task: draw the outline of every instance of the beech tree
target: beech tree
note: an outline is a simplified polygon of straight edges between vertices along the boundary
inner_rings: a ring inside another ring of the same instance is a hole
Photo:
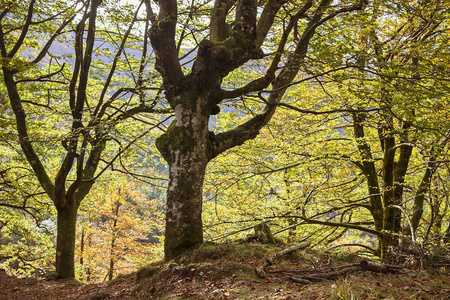
[[[275,0],[264,1],[250,0],[236,0],[194,1],[159,0],[157,11],[151,1],[146,0],[147,17],[152,23],[149,35],[156,58],[155,66],[161,75],[166,99],[175,113],[175,119],[167,131],[156,140],[156,145],[169,166],[169,183],[167,191],[167,206],[165,236],[165,259],[169,260],[203,242],[202,213],[203,180],[208,162],[226,150],[242,144],[246,141],[255,138],[272,117],[280,100],[301,69],[311,41],[321,25],[341,14],[354,12],[363,8],[365,1],[297,1]],[[215,133],[209,130],[210,116],[220,113],[219,105],[225,100],[239,98],[257,92],[266,106],[247,121],[226,132]],[[266,63],[264,74],[260,77],[234,89],[227,88],[226,79],[228,75],[252,60],[261,60]],[[184,73],[179,57],[184,38],[191,34],[194,42],[201,39],[196,45],[196,56],[190,69]],[[207,18],[209,22],[208,27],[200,23]],[[198,37],[198,32],[206,33]]]
[[[408,2],[395,4],[378,2],[366,7],[367,14],[353,20],[342,39],[335,41],[333,36],[321,36],[309,58],[312,62],[308,71],[317,80],[315,84],[299,86],[292,102],[281,104],[290,112],[280,112],[273,118],[269,128],[253,143],[215,164],[217,168],[208,178],[210,193],[220,199],[210,216],[210,231],[214,233],[214,225],[229,226],[224,214],[232,215],[230,223],[278,220],[288,228],[302,227],[300,238],[308,237],[337,239],[347,230],[357,230],[380,238],[376,254],[384,254],[393,249],[400,250],[413,242],[423,241],[428,237],[433,223],[439,228],[448,217],[445,192],[438,192],[436,188],[443,185],[442,178],[434,178],[442,167],[441,174],[447,174],[449,144],[448,99],[448,74],[441,71],[448,60],[448,20],[445,3],[437,0],[432,7],[423,2]],[[339,24],[332,21],[325,25],[336,28]],[[254,206],[266,208],[255,212]],[[237,167],[227,165],[232,160]]]
[[[400,234],[414,235],[419,225],[423,210],[424,200],[429,191],[433,175],[440,165],[439,157],[445,154],[450,136],[448,124],[445,120],[435,123],[441,117],[442,111],[436,114],[435,105],[443,107],[448,98],[446,83],[447,75],[436,71],[435,62],[440,63],[448,58],[448,52],[444,46],[442,37],[447,35],[445,28],[447,21],[445,14],[446,5],[438,0],[431,8],[424,3],[403,3],[395,8],[378,3],[373,5],[368,21],[372,25],[360,29],[362,34],[355,36],[361,39],[361,43],[353,53],[357,70],[352,75],[355,79],[353,84],[346,84],[342,94],[347,90],[358,100],[351,108],[369,107],[375,104],[379,109],[378,113],[351,112],[353,131],[360,157],[353,161],[365,176],[369,198],[369,208],[374,220],[375,229],[380,232],[382,250],[387,251],[390,246],[398,246]],[[404,195],[407,175],[411,170],[410,166],[414,150],[420,151],[424,164],[424,169],[412,199],[413,205],[408,205]],[[364,136],[369,127],[376,127],[379,144],[377,148]],[[383,14],[396,16],[395,20],[387,22],[382,18]],[[383,153],[374,156],[373,149]],[[375,75],[379,79],[375,82],[371,82]],[[376,90],[376,98],[369,95]]]
[[[51,200],[57,212],[56,270],[61,278],[74,277],[74,255],[77,212],[81,202],[90,191],[95,180],[102,173],[101,169],[111,167],[122,151],[128,148],[136,138],[145,134],[128,123],[125,127],[136,130],[130,134],[119,125],[139,113],[155,112],[152,95],[146,94],[149,89],[143,81],[145,66],[151,58],[145,47],[139,49],[137,57],[130,51],[125,55],[125,49],[137,48],[133,37],[138,23],[138,13],[143,3],[139,7],[111,5],[106,1],[99,0],[81,1],[6,1],[1,0],[0,13],[1,90],[9,101],[14,116],[20,150],[30,166],[43,191]],[[63,53],[55,53],[58,47],[66,49]],[[115,133],[114,141],[110,134],[113,129]]]

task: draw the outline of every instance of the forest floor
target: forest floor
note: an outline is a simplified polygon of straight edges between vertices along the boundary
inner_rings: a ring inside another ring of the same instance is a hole
[[[209,244],[181,258],[177,262],[165,263],[156,263],[132,274],[121,276],[110,282],[98,284],[85,284],[74,281],[58,280],[50,277],[43,280],[7,276],[3,270],[0,271],[0,299],[128,299],[316,299],[450,299],[450,270],[443,268],[439,270],[418,270],[404,269],[395,273],[384,274],[367,271],[358,271],[332,279],[322,280],[304,284],[293,282],[291,276],[321,271],[338,270],[346,266],[356,264],[363,259],[353,254],[348,254],[315,251],[310,249],[289,254],[274,260],[274,265],[268,268],[266,279],[257,278],[255,268],[262,265],[268,255],[278,252],[287,246],[270,246],[257,243],[230,243]]]

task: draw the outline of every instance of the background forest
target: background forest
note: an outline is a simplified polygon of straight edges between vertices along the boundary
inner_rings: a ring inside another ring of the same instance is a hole
[[[288,243],[311,242],[313,247],[356,251],[394,263],[403,263],[428,254],[438,256],[448,254],[450,242],[450,85],[450,6],[448,1],[334,1],[232,0],[128,1],[14,1],[0,0],[0,207],[0,267],[17,276],[39,276],[55,270],[63,277],[73,277],[86,282],[98,282],[131,272],[151,262],[176,257],[179,250],[207,241],[247,237],[256,224],[267,223],[277,239]],[[200,220],[200,236],[172,226],[177,200],[174,191],[191,204],[183,218]],[[205,174],[177,173],[182,152],[195,153],[190,159],[205,168]],[[191,104],[206,117],[191,117],[182,101]],[[207,144],[195,145],[200,122]],[[199,187],[192,190],[179,187],[192,177]],[[194,239],[172,243],[177,232]],[[208,154],[203,162],[197,155],[197,148]],[[244,42],[255,32],[255,40],[247,46]],[[188,197],[200,193],[200,204]],[[192,124],[179,129],[186,118]]]

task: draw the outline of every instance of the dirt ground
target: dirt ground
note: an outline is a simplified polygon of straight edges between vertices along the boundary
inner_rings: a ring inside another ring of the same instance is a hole
[[[281,249],[282,247],[257,244],[236,244],[227,243],[207,246],[175,262],[154,264],[135,273],[119,277],[110,282],[98,284],[85,284],[75,281],[61,280],[51,276],[42,280],[27,278],[20,279],[7,275],[5,271],[0,270],[0,299],[8,300],[13,299],[138,299],[450,299],[450,273],[448,269],[432,270],[406,270],[393,274],[385,274],[362,271],[352,273],[329,280],[322,280],[306,284],[295,283],[289,278],[292,274],[334,269],[357,262],[360,258],[356,256],[340,256],[308,250],[286,256],[275,261],[275,265],[270,267],[267,278],[261,279],[255,275],[255,267],[260,266],[267,256]]]

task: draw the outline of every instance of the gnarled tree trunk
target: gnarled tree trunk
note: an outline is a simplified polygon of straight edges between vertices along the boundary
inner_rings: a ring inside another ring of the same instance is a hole
[[[179,255],[185,250],[200,245],[203,241],[203,234],[201,213],[202,213],[203,180],[210,154],[208,123],[209,119],[208,104],[206,97],[201,97],[176,105],[175,110],[177,119],[172,123],[167,132],[158,138],[156,142],[158,149],[169,164],[169,182],[167,193],[166,227],[165,236],[165,259],[169,260]]]
[[[151,1],[145,0],[148,19],[153,23],[149,33],[151,43],[156,55],[156,67],[162,77],[166,97],[171,107],[175,112],[175,120],[164,134],[156,140],[156,145],[169,166],[169,184],[167,192],[167,208],[165,238],[165,259],[169,260],[202,243],[203,239],[201,214],[202,210],[202,187],[207,163],[213,158],[225,151],[257,136],[260,129],[268,123],[285,92],[287,87],[295,78],[305,57],[311,39],[319,26],[340,13],[362,9],[364,1],[327,15],[331,0],[323,0],[318,3],[310,0],[297,7],[283,32],[265,75],[235,90],[221,90],[222,80],[232,71],[243,65],[251,59],[260,59],[264,58],[261,48],[270,30],[279,31],[273,26],[277,14],[288,1],[280,0],[271,0],[263,2],[254,0],[216,0],[211,11],[210,33],[209,38],[199,42],[196,58],[189,74],[184,75],[178,58],[179,44],[176,40],[176,32],[179,3],[175,0],[159,1],[159,9],[158,16],[154,13]],[[271,84],[273,90],[268,97],[265,108],[246,122],[231,130],[217,134],[208,131],[209,115],[219,113],[218,105],[225,99],[241,97],[247,94],[262,91]],[[308,14],[308,20],[294,50],[284,65],[280,67],[289,36],[297,27],[299,20]],[[234,18],[233,25],[227,23],[228,18]],[[261,14],[257,13],[261,7]]]

